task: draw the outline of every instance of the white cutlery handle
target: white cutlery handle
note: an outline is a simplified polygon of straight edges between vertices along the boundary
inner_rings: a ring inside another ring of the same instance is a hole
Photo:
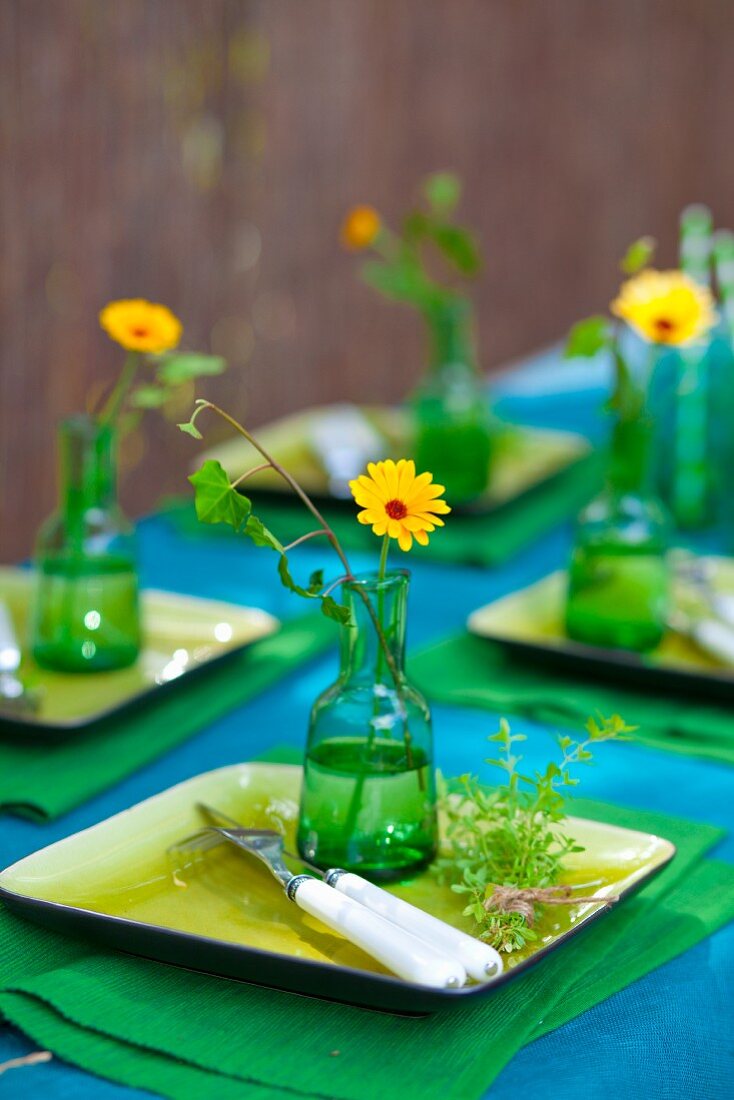
[[[357,902],[331,888],[323,881],[307,876],[298,876],[289,883],[288,895],[299,907],[356,945],[403,979],[423,985],[438,988],[459,988],[465,983],[466,973],[460,963],[435,950],[423,941],[397,927]]]
[[[697,645],[723,664],[730,666],[734,664],[734,628],[716,620],[708,619],[697,623],[692,631],[692,635]]]
[[[411,933],[447,955],[458,960],[470,976],[480,982],[502,974],[503,966],[501,955],[491,947],[403,900],[393,895],[355,874],[334,868],[324,877],[330,886],[406,931]]]

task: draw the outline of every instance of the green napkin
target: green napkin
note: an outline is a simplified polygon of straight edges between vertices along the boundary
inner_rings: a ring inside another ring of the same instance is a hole
[[[677,857],[645,889],[526,974],[477,1003],[422,1019],[395,1017],[222,980],[107,951],[40,929],[0,908],[0,1012],[42,1046],[96,1074],[180,1100],[239,1100],[244,1095],[260,1100],[291,1095],[344,1100],[402,1100],[408,1082],[412,1093],[428,1100],[468,1100],[480,1096],[517,1049],[692,946],[734,916],[734,866],[702,858],[721,835],[720,829],[666,816],[579,801],[574,812],[665,835],[680,847]]]
[[[414,546],[412,553],[435,560],[484,566],[499,565],[533,542],[549,528],[575,515],[599,486],[601,474],[600,456],[591,453],[551,479],[487,515],[453,514],[446,525],[433,535],[427,547]],[[255,496],[256,513],[284,544],[292,541],[307,530],[307,517],[302,506],[288,498],[281,500],[271,494]],[[374,540],[371,529],[355,522],[355,506],[346,503],[322,507],[322,512],[347,550],[374,550]],[[197,536],[215,533],[236,537],[230,528],[198,524],[191,500],[168,502],[163,512],[180,532],[188,536]]]
[[[620,713],[629,724],[636,725],[635,740],[652,747],[734,764],[734,740],[731,710],[723,706],[678,695],[662,695],[593,679],[583,680],[512,656],[499,644],[467,634],[447,638],[420,650],[411,660],[411,676],[423,689],[431,700],[524,715],[547,724],[580,728],[593,713]]]
[[[158,699],[95,724],[83,732],[62,734],[55,740],[41,739],[25,726],[0,740],[0,809],[42,819],[57,817],[121,780],[241,704],[275,684],[292,669],[326,649],[335,639],[334,625],[317,612],[285,623],[276,633],[231,656],[211,668],[181,679]]]

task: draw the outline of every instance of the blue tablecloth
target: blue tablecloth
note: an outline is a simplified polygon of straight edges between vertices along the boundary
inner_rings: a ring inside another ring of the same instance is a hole
[[[562,1028],[522,1050],[486,1093],[493,1100],[514,1100],[520,1094],[567,1100],[607,1100],[608,1095],[666,1100],[723,1100],[734,1095],[734,929],[730,927]],[[317,662],[202,732],[197,737],[60,820],[44,825],[4,817],[0,831],[0,865],[4,866],[39,847],[92,824],[179,781],[206,770],[252,757],[281,742],[303,744],[310,701],[334,676],[335,656]],[[183,541],[162,519],[150,518],[141,523],[143,584],[265,607],[282,618],[301,612],[302,603],[275,584],[272,556],[227,539]],[[583,793],[589,797],[673,813],[734,829],[734,772],[722,766],[630,745],[605,746],[599,765],[583,774]],[[555,530],[504,567],[490,571],[413,562],[409,646],[413,648],[461,627],[472,609],[501,594],[529,583],[565,561],[571,531],[565,526]],[[496,385],[502,413],[521,422],[599,433],[598,405],[606,381],[599,370],[573,374],[548,353]],[[0,1097],[42,1097],[52,1100],[132,1100],[145,1094],[108,1083],[55,1060],[0,1076]],[[477,769],[485,754],[485,737],[497,727],[493,715],[439,706],[434,713],[438,765],[449,774]],[[543,764],[550,748],[547,731],[526,721],[528,763]],[[0,1063],[34,1049],[22,1035],[0,1028]],[[324,549],[302,548],[304,566],[324,561]],[[734,861],[734,834],[719,847],[716,855]],[[473,1057],[469,1036],[466,1057]]]

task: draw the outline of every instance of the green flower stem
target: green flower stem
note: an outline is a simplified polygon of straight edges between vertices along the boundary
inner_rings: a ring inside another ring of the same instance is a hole
[[[261,472],[272,467],[270,461],[256,466],[247,471],[230,484],[232,488],[236,488],[247,480],[251,476],[259,472]]]
[[[325,536],[329,533],[323,527],[322,529],[311,531],[301,536],[287,545],[283,548],[284,554],[301,544],[313,538],[320,536]]]
[[[378,579],[380,582],[384,580],[386,572],[387,559],[389,550],[390,536],[386,533],[383,538],[378,571]]]
[[[119,378],[100,414],[98,420],[101,425],[111,424],[117,419],[134,379],[142,357],[140,353],[131,351],[126,358]]]
[[[209,409],[217,414],[250,443],[293,490],[318,523],[344,567],[346,583],[356,579],[345,553],[335,533],[316,506],[292,475],[271,455],[262,446],[243,426],[220,407],[201,398],[190,422],[192,426],[199,414],[205,409]],[[412,767],[412,751],[410,743],[410,735],[407,729],[407,712],[405,706],[400,675],[377,614],[368,595],[359,584],[356,589],[363,601],[377,634],[380,645],[395,685],[397,695],[403,709],[406,726],[405,730],[406,754],[410,767]]]

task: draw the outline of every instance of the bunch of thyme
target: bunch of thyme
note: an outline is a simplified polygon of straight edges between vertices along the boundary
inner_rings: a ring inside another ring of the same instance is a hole
[[[450,884],[453,891],[469,898],[463,915],[474,917],[480,937],[502,952],[516,951],[538,937],[532,926],[538,915],[539,903],[521,905],[511,912],[492,904],[496,887],[535,891],[558,885],[566,855],[582,850],[559,824],[565,819],[565,800],[562,791],[579,783],[569,770],[575,765],[592,761],[592,745],[612,739],[624,739],[632,730],[618,714],[607,718],[590,718],[585,727],[588,737],[578,741],[569,736],[559,737],[560,760],[550,762],[543,771],[528,775],[517,770],[523,757],[514,753],[513,747],[527,738],[521,734],[512,734],[508,722],[502,718],[498,732],[488,739],[498,745],[498,757],[485,761],[505,772],[505,783],[496,787],[484,787],[475,776],[464,775],[450,782],[439,776],[439,805],[444,824],[442,851],[436,865],[440,881]]]

